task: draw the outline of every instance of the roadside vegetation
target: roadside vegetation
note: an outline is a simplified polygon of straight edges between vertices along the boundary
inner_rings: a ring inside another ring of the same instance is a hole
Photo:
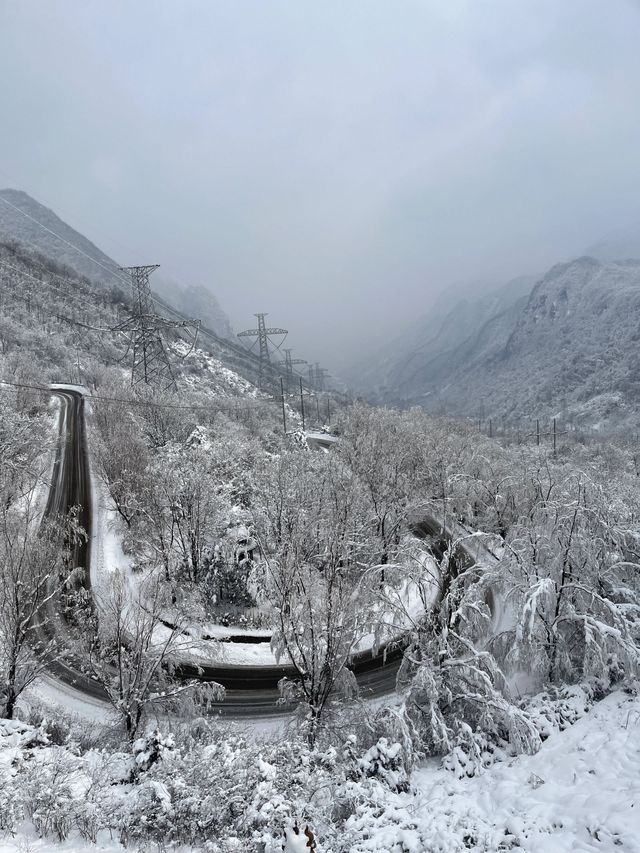
[[[80,531],[72,518],[41,521],[56,432],[48,396],[32,388],[4,387],[0,396],[0,820],[0,832],[16,833],[26,819],[43,838],[80,837],[89,844],[108,835],[127,846],[187,844],[213,851],[279,850],[296,820],[312,828],[320,850],[370,850],[366,827],[397,820],[387,808],[393,797],[411,796],[417,769],[434,758],[455,777],[473,778],[501,759],[537,752],[552,732],[568,727],[613,690],[635,691],[639,657],[640,486],[637,451],[620,439],[559,444],[555,457],[546,447],[503,445],[458,422],[357,404],[335,413],[333,427],[341,439],[330,452],[309,450],[298,429],[284,436],[278,409],[250,392],[213,394],[214,370],[177,394],[133,399],[123,370],[82,352],[79,378],[99,393],[88,421],[93,467],[110,499],[129,567],[93,600],[66,551]],[[212,624],[268,631],[276,658],[294,667],[295,677],[281,684],[282,698],[298,706],[285,737],[262,741],[207,715],[208,703],[221,692],[175,676],[188,637]],[[45,668],[64,659],[83,660],[86,674],[105,688],[113,714],[111,724],[87,726],[40,706],[30,690]],[[16,343],[5,329],[0,365],[4,379],[21,375],[33,386],[73,368],[72,342],[59,332],[63,357],[56,372],[49,321],[28,331],[37,337],[28,365],[22,347],[32,347],[17,302]],[[359,694],[349,665],[356,648],[381,646],[401,636],[404,650],[395,694],[374,708]]]

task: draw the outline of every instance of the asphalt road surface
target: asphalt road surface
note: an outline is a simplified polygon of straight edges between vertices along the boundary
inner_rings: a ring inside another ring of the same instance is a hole
[[[63,515],[75,508],[78,513],[78,521],[87,534],[86,540],[76,544],[73,550],[73,566],[85,568],[83,583],[90,592],[91,539],[93,527],[90,474],[84,410],[85,400],[80,392],[69,390],[52,391],[61,400],[61,410],[58,443],[46,511],[47,515]],[[213,712],[231,718],[278,716],[289,711],[276,703],[279,697],[277,683],[284,676],[294,677],[292,666],[229,666],[208,665],[201,668],[184,663],[178,676],[218,682],[225,687],[225,699],[214,704]],[[363,698],[376,697],[393,692],[403,652],[398,646],[382,649],[376,656],[369,651],[356,654],[351,663]],[[71,660],[52,662],[51,671],[54,676],[87,696],[107,701],[103,688],[81,671],[80,663]],[[52,630],[65,631],[64,619],[56,612],[49,621]]]

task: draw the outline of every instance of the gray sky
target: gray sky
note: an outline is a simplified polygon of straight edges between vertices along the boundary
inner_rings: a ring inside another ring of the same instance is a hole
[[[169,276],[210,286],[238,329],[251,325],[253,311],[268,311],[271,323],[288,327],[295,353],[339,370],[342,359],[399,332],[452,283],[468,279],[498,283],[520,273],[541,271],[612,231],[640,224],[640,5],[629,0],[261,0],[149,0],[94,2],[83,0],[0,0],[0,111],[2,130],[0,184],[26,190],[123,263],[160,262]]]

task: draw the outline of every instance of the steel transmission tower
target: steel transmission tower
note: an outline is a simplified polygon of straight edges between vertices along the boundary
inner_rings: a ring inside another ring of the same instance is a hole
[[[292,348],[285,348],[284,351],[285,355],[285,359],[278,362],[280,365],[284,365],[286,378],[285,379],[287,393],[289,393],[293,383],[293,376],[294,370],[293,365],[306,364],[306,360],[302,359],[293,359],[291,356]]]
[[[309,385],[313,390],[320,391],[325,391],[325,379],[329,372],[325,368],[320,368],[319,363],[316,362],[315,365],[309,365],[308,371],[309,375]]]
[[[308,364],[308,378],[307,383],[310,389],[314,390],[316,386],[315,368],[312,364]]]
[[[320,386],[320,390],[325,391],[327,388],[327,381],[326,383],[327,377],[331,375],[328,370],[320,367],[318,374],[318,381]]]
[[[256,329],[245,330],[239,333],[237,337],[255,337],[256,339],[249,349],[251,351],[257,342],[259,345],[259,378],[258,387],[262,389],[271,367],[269,345],[270,341],[278,350],[283,343],[288,331],[281,328],[267,328],[264,320],[266,313],[257,313],[258,325]],[[275,344],[271,339],[272,336],[283,336],[279,344]]]
[[[163,330],[194,325],[198,328],[198,321],[170,321],[155,314],[149,281],[150,274],[160,265],[149,265],[119,268],[130,275],[133,300],[133,315],[116,329],[130,335],[129,349],[133,352],[131,383],[134,387],[140,383],[164,390],[176,390],[176,382],[161,334]]]

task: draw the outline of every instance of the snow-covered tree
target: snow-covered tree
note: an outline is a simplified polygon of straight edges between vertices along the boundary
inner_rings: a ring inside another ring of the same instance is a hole
[[[116,573],[107,594],[97,597],[95,612],[87,611],[84,626],[83,666],[88,674],[102,686],[129,739],[134,741],[141,725],[154,710],[184,706],[198,707],[223,696],[223,689],[214,682],[204,682],[180,676],[180,657],[188,654],[189,644],[180,620],[175,617],[169,626],[162,617],[168,603],[166,591],[159,579],[153,574],[137,586],[130,585],[124,575]]]
[[[12,718],[19,698],[27,687],[63,653],[55,627],[55,612],[60,606],[66,590],[75,584],[69,566],[69,554],[75,538],[82,535],[72,520],[48,519],[41,523],[32,491],[17,505],[0,504],[0,716]]]
[[[278,658],[292,661],[297,677],[293,689],[301,694],[308,708],[308,732],[310,741],[314,742],[322,715],[333,692],[339,688],[352,689],[355,682],[347,666],[354,647],[370,623],[370,604],[364,572],[367,546],[366,525],[358,483],[338,457],[296,452],[274,461],[269,486],[262,485],[262,509],[256,520],[262,552],[266,594],[276,614],[272,644]]]
[[[638,543],[640,534],[623,503],[581,472],[558,481],[513,532],[503,559],[503,571],[518,618],[513,632],[510,660],[538,672],[542,679],[555,683],[592,675],[603,678],[608,682],[636,676],[639,667],[640,612]]]

